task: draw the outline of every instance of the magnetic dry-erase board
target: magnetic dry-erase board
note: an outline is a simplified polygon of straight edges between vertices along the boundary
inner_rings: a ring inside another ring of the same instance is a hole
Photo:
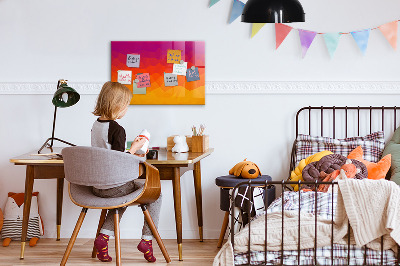
[[[161,105],[166,104],[189,105],[205,105],[205,42],[201,41],[111,41],[111,80],[120,82],[129,88],[133,94],[131,104],[154,104]]]

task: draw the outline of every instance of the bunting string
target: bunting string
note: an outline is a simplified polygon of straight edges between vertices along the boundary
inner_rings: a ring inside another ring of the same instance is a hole
[[[279,23],[275,23],[276,45],[276,49],[278,49],[289,33],[293,30],[297,30],[299,33],[300,42],[302,49],[302,57],[304,58],[313,41],[317,35],[322,35],[326,45],[330,57],[332,58],[338,46],[341,35],[346,35],[351,34],[362,54],[364,55],[367,49],[370,33],[373,30],[380,30],[395,51],[397,48],[397,39],[398,23],[400,20],[396,20],[376,27],[347,32],[319,32],[297,28],[292,27],[288,25]],[[229,18],[229,25],[241,15],[245,5],[241,0],[232,0],[232,6]],[[266,23],[252,23],[252,29],[251,38],[253,38],[263,27]],[[209,7],[213,6],[221,0],[210,0]]]

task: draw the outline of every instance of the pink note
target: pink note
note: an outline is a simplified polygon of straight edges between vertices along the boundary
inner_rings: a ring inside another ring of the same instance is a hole
[[[137,84],[137,86],[138,88],[149,87],[151,86],[150,79],[150,74],[148,73],[141,73],[143,74],[139,74],[135,77],[140,81]]]

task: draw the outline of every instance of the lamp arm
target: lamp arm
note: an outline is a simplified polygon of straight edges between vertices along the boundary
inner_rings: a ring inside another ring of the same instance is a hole
[[[52,148],[53,147],[53,143],[55,131],[56,117],[57,110],[57,106],[56,105],[54,110],[53,125],[52,130],[51,141],[50,148]]]
[[[54,112],[53,123],[52,132],[51,141],[50,148],[54,147],[53,146],[53,142],[55,130],[56,116],[57,110],[57,106],[55,106]],[[58,80],[57,87],[56,86],[56,91],[58,90],[61,82],[61,80]]]

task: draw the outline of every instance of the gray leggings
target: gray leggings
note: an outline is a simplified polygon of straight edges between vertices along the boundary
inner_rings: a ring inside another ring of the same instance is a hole
[[[98,189],[93,187],[93,194],[99,197],[106,198],[121,197],[129,194],[137,190],[142,188],[144,186],[144,182],[139,182],[134,180],[122,185],[117,187],[106,189]],[[160,194],[159,198],[154,202],[150,204],[145,204],[154,222],[156,227],[158,228],[159,218],[161,208],[162,200],[162,195]],[[111,236],[114,236],[114,220],[113,216],[115,213],[115,209],[110,209],[112,210],[108,210],[106,218],[100,232],[101,233]],[[151,240],[153,236],[149,226],[145,220],[142,232],[142,239]],[[118,208],[118,209],[120,220],[127,207]]]

